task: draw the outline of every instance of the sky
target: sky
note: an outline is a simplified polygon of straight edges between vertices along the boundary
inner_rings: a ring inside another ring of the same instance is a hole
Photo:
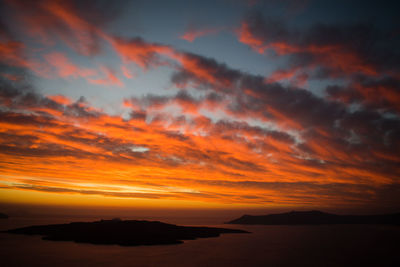
[[[90,206],[204,208],[323,208],[394,211],[400,208],[400,42],[400,23],[395,2],[363,1],[276,0],[160,1],[35,1],[1,0],[0,9],[0,203]]]

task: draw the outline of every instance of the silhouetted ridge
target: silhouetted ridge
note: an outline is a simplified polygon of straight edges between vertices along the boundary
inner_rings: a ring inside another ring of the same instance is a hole
[[[265,215],[258,216],[246,215],[234,220],[226,223],[231,224],[276,225],[307,225],[330,224],[385,224],[400,225],[400,213],[377,215],[339,215],[312,210],[314,211],[294,211],[286,213]]]
[[[3,213],[0,213],[0,219],[5,219],[9,218],[9,216]]]
[[[224,233],[249,233],[241,230],[206,227],[189,227],[163,223],[158,221],[150,221],[128,220],[112,219],[114,220],[104,220],[92,222],[76,222],[64,224],[33,226],[9,230],[5,232],[16,234],[35,235],[44,235],[43,239],[58,241],[72,241],[84,243],[101,244],[117,244],[123,246],[152,245],[173,244],[182,243],[182,240],[187,240],[199,238],[216,237]]]

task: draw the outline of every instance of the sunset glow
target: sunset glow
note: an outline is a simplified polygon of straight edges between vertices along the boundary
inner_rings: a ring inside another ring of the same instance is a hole
[[[293,10],[286,6],[285,17],[273,16],[279,9],[268,14],[254,11],[255,5],[245,1],[223,1],[208,11],[193,3],[193,8],[180,8],[182,3],[172,2],[164,8],[153,10],[151,5],[138,1],[121,1],[117,8],[101,1],[29,1],[7,0],[1,2],[0,47],[0,203],[136,207],[217,208],[306,207],[393,209],[400,205],[400,82],[399,25],[364,23],[367,13],[355,21],[350,19],[321,21],[312,2]],[[207,12],[210,16],[195,16],[196,10]],[[160,13],[171,14],[170,21]]]

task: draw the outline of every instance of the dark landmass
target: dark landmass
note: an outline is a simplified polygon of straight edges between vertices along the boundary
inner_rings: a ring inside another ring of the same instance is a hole
[[[259,216],[245,215],[237,219],[227,222],[227,224],[235,224],[258,225],[310,225],[333,224],[381,224],[400,225],[400,213],[377,215],[339,215],[327,213],[319,211],[292,211],[292,212],[277,214],[263,215]]]
[[[116,219],[112,220],[104,220],[92,222],[75,222],[67,224],[44,225],[27,227],[9,230],[4,232],[15,234],[34,235],[43,235],[45,240],[62,241],[73,241],[81,243],[102,244],[115,244],[123,246],[153,245],[176,244],[183,243],[183,240],[192,240],[198,238],[218,237],[220,234],[229,233],[250,233],[242,230],[218,228],[206,227],[189,227],[163,223],[156,221],[123,220]]]
[[[5,219],[9,218],[9,216],[3,213],[0,213],[0,219]]]

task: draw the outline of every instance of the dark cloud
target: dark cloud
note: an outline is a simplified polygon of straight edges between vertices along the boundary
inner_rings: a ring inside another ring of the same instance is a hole
[[[385,31],[375,26],[371,23],[345,24],[315,24],[307,28],[291,28],[281,20],[263,16],[259,13],[251,13],[244,20],[239,35],[240,41],[249,45],[260,52],[267,51],[273,51],[279,55],[289,55],[290,68],[300,67],[303,69],[309,67],[316,70],[314,78],[333,77],[347,77],[356,74],[377,75],[382,72],[399,74],[399,64],[400,54],[396,48],[400,43],[400,38],[394,37],[391,31]]]
[[[354,79],[351,84],[343,86],[328,86],[326,91],[330,98],[350,104],[356,103],[365,106],[370,109],[374,109],[394,113],[400,113],[400,80],[393,77],[381,77],[377,78],[361,76]]]
[[[104,38],[104,30],[108,24],[116,18],[124,8],[125,4],[124,1],[118,1],[119,5],[113,2],[99,0],[90,2],[69,0],[64,2],[44,0],[25,2],[27,1],[14,0],[16,1],[7,1],[2,5],[1,12],[1,16],[5,25],[12,21],[18,26],[20,31],[25,32],[47,45],[54,45],[54,42],[61,41],[83,55],[92,56],[101,53],[101,39]],[[9,18],[10,14],[19,14],[12,20]]]

